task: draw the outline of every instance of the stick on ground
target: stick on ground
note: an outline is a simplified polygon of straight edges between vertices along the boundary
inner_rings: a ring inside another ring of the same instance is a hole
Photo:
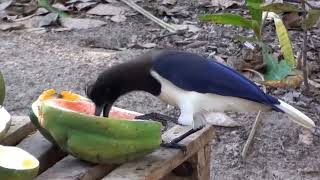
[[[255,121],[251,130],[248,138],[244,146],[243,150],[241,154],[243,158],[245,158],[249,148],[251,145],[255,134],[259,124],[261,122],[261,118],[260,117],[261,111],[259,111],[257,116],[256,117]]]
[[[143,15],[156,23],[162,27],[173,33],[178,32],[176,31],[180,30],[166,23],[160,19],[154,16],[149,12],[139,6],[131,0],[120,0],[129,6]]]

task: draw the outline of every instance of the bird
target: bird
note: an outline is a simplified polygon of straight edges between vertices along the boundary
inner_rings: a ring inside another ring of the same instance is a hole
[[[107,117],[112,106],[119,97],[133,91],[143,91],[157,97],[166,103],[176,107],[180,110],[180,114],[178,118],[178,124],[193,127],[190,131],[166,144],[169,147],[181,147],[176,144],[187,136],[191,134],[205,126],[207,122],[203,116],[204,112],[223,112],[227,111],[240,112],[276,111],[286,114],[296,123],[315,132],[317,129],[314,121],[300,111],[283,101],[262,91],[254,82],[248,79],[239,72],[219,62],[212,58],[209,59],[195,53],[178,50],[162,50],[158,49],[147,52],[123,63],[120,63],[109,68],[100,73],[93,83],[86,86],[86,96],[95,103],[97,116],[102,114]]]

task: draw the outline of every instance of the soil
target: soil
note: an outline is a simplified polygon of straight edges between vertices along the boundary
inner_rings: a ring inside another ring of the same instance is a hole
[[[218,9],[202,7],[198,1],[178,0],[177,6],[185,6],[188,13],[185,17],[178,14],[173,17],[180,22],[187,20],[195,23],[202,31],[195,33],[187,33],[183,35],[171,35],[166,37],[158,38],[167,33],[157,25],[140,15],[129,16],[125,22],[117,23],[110,21],[104,26],[87,30],[76,30],[60,32],[51,31],[48,27],[48,32],[40,33],[23,30],[7,32],[0,32],[0,68],[5,77],[7,91],[5,106],[12,115],[27,115],[31,104],[44,89],[53,88],[60,90],[70,90],[84,95],[84,86],[92,80],[103,70],[115,64],[127,61],[149,50],[129,45],[135,40],[141,44],[148,43],[156,43],[158,48],[175,48],[197,53],[205,57],[210,57],[214,54],[226,59],[231,56],[238,56],[243,47],[241,43],[234,41],[233,36],[238,35],[247,35],[252,33],[244,28],[199,23],[196,18],[197,14],[204,12],[223,11]],[[282,114],[274,112],[262,113],[262,123],[246,159],[241,159],[241,152],[249,133],[256,114],[240,113],[229,113],[231,117],[241,123],[241,127],[235,128],[217,127],[217,140],[212,142],[211,179],[320,179],[320,139],[314,136],[309,145],[302,139],[306,133],[302,127],[294,123]],[[143,113],[149,113],[156,112],[176,118],[180,114],[177,109],[167,105],[158,99],[144,92],[133,92],[122,97],[114,104],[119,107]],[[269,89],[269,93],[285,100],[306,114],[319,125],[319,97],[318,90],[313,88],[311,95],[305,95],[302,91],[304,87],[297,89]],[[319,59],[318,55],[320,47],[319,28],[311,30],[311,34],[316,36],[311,39],[313,47],[308,54],[309,60],[313,67],[311,76],[318,79]],[[142,1],[140,5],[159,17],[165,18],[157,13],[160,1]],[[266,23],[267,40],[277,49],[277,44],[272,23]],[[290,31],[294,41],[294,48],[299,51],[302,35],[300,31]],[[227,8],[227,10],[233,12],[244,12],[241,7]],[[169,17],[170,22],[174,20]]]

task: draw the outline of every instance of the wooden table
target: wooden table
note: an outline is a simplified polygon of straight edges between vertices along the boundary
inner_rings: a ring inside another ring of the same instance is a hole
[[[58,148],[54,146],[39,133],[32,124],[27,116],[12,116],[12,125],[7,135],[0,143],[0,144],[20,147],[35,156],[40,162],[40,167],[39,174],[36,179],[39,180],[124,180],[155,180],[159,179],[164,180],[192,179],[207,180],[210,178],[211,142],[213,142],[215,135],[213,127],[209,125],[181,141],[181,144],[186,145],[187,149],[185,153],[177,149],[160,148],[142,158],[119,165],[101,165],[88,163],[75,158],[63,152]],[[168,141],[189,130],[190,128],[177,125],[163,133],[162,136],[163,140]]]

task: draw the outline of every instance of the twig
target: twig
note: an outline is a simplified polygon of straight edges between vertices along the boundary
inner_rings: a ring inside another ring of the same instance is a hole
[[[162,27],[173,33],[178,31],[179,29],[176,28],[171,25],[170,25],[166,23],[160,19],[154,16],[149,12],[139,6],[131,0],[120,0],[129,6],[143,15],[156,23]]]
[[[259,124],[260,124],[261,120],[260,116],[261,112],[262,111],[259,111],[257,116],[256,117],[255,121],[251,130],[248,138],[245,144],[241,154],[242,157],[245,158],[248,150],[251,145],[255,134]]]
[[[261,119],[260,117],[261,111],[259,111],[254,122],[253,127],[252,127],[248,138],[245,144],[241,154],[242,158],[246,159],[245,158],[250,146],[251,146],[253,139],[258,128],[261,121]],[[264,76],[260,73],[254,70],[250,69],[246,69],[244,70],[250,71],[259,75],[263,83],[264,80],[265,82]],[[266,94],[266,87],[265,85],[261,85],[263,86],[263,90]]]
[[[307,29],[305,28],[303,28],[303,43],[302,52],[303,68],[303,74],[304,80],[305,90],[307,94],[309,93],[309,89],[310,89],[308,81],[307,65],[307,39],[308,41],[307,34]],[[307,13],[306,9],[305,2],[304,0],[301,0],[303,11],[304,11],[303,16],[303,21],[307,20],[306,19]]]
[[[255,70],[249,68],[246,68],[242,70],[249,71],[258,75],[262,80],[263,82],[264,80],[264,78],[262,74]],[[262,84],[263,91],[266,92],[266,86]],[[259,84],[261,84],[260,82]]]

